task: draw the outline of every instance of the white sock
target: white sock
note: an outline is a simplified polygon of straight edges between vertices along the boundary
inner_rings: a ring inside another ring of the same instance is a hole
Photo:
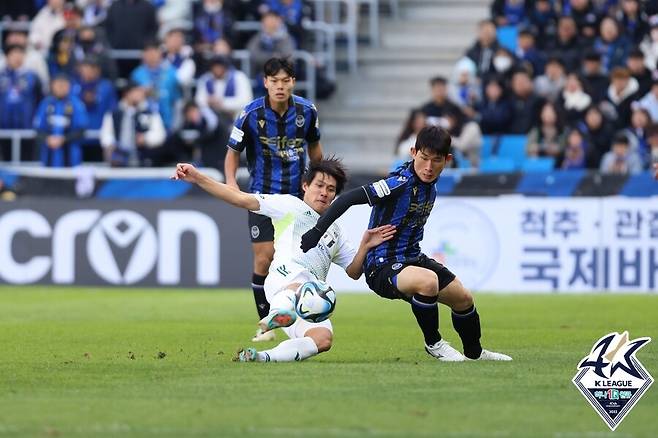
[[[312,338],[308,337],[290,339],[282,342],[274,348],[260,352],[258,352],[258,361],[270,362],[281,362],[300,361],[318,354],[318,350],[316,345]]]

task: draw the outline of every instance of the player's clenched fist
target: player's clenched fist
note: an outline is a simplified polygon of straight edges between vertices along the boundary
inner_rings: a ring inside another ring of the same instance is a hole
[[[194,165],[186,163],[178,163],[176,167],[174,175],[172,175],[171,179],[176,180],[183,180],[183,181],[195,184],[198,182],[198,178],[200,174]]]

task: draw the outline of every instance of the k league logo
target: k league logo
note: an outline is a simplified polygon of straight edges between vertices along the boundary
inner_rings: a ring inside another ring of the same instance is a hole
[[[589,355],[584,358],[578,366],[579,372],[573,377],[573,382],[579,390],[610,428],[613,432],[621,422],[652,384],[654,380],[636,357],[637,351],[652,340],[648,336],[629,341],[628,332],[619,333],[613,332],[602,337],[595,343]]]

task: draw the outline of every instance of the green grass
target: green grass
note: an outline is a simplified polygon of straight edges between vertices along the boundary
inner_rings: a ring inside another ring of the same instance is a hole
[[[658,297],[621,295],[479,295],[477,300],[483,323],[483,345],[514,356],[512,363],[439,363],[423,353],[421,337],[406,303],[381,300],[373,294],[340,296],[334,317],[335,345],[331,351],[303,363],[271,364],[230,362],[232,353],[250,339],[255,327],[255,312],[250,292],[238,292],[70,289],[0,287],[0,436],[86,437],[93,436],[256,436],[543,437],[657,437],[658,387],[653,386],[613,434],[571,383],[578,361],[588,353],[594,341],[610,331],[629,330],[631,337],[652,336],[655,340],[639,352],[639,360],[658,378]],[[442,307],[441,322],[443,336],[459,346],[446,309]]]

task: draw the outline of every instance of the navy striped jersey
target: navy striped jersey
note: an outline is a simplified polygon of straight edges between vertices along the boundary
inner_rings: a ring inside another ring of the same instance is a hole
[[[251,177],[250,191],[254,193],[302,195],[301,182],[305,167],[308,145],[320,141],[319,123],[316,108],[311,102],[294,94],[289,101],[289,108],[282,117],[271,108],[267,96],[255,100],[248,104],[236,120],[228,142],[228,147],[240,152],[246,149],[248,167]]]
[[[364,186],[368,199],[369,204],[373,206],[368,229],[388,224],[396,225],[396,233],[392,239],[368,251],[365,263],[365,270],[369,271],[382,265],[390,263],[403,263],[421,256],[420,243],[423,237],[425,224],[433,207],[436,196],[435,182],[425,183],[417,177],[413,169],[413,162],[405,163],[394,171],[385,179]]]

